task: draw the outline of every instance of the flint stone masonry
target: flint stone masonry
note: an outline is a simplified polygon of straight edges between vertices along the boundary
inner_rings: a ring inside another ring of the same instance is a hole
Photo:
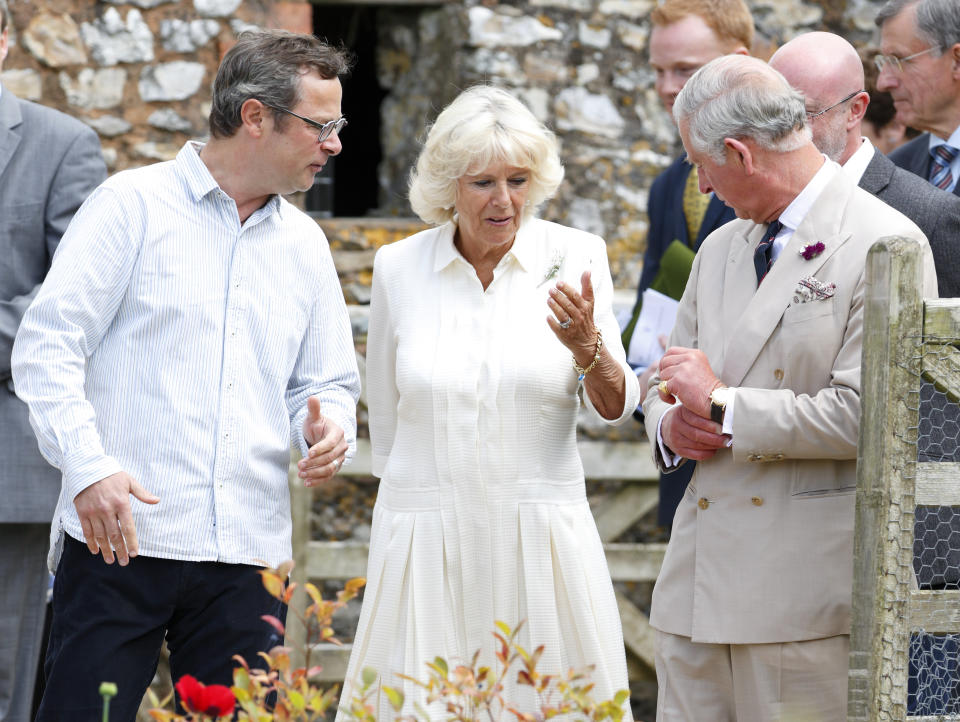
[[[206,67],[200,63],[183,61],[175,61],[168,63],[144,68],[138,85],[139,92],[142,99],[147,102],[181,100],[192,97],[198,90],[206,73]]]
[[[42,81],[41,76],[37,71],[29,69],[3,71],[0,75],[0,81],[4,88],[20,98],[33,101],[40,101],[42,97]]]
[[[160,35],[164,49],[174,52],[183,53],[191,53],[208,44],[212,38],[216,37],[220,30],[220,24],[215,20],[209,19],[198,19],[187,22],[179,19],[171,19],[163,20],[160,25]]]
[[[84,118],[83,120],[97,131],[100,136],[105,137],[114,137],[129,132],[132,128],[132,124],[120,117],[109,115],[105,115],[94,118]]]
[[[177,0],[105,0],[107,3],[115,5],[122,5],[131,4],[143,9],[149,9],[157,7],[164,4],[171,4],[177,2]]]
[[[210,17],[226,17],[232,15],[241,4],[241,0],[194,0],[194,7],[199,14]]]
[[[557,114],[557,127],[562,130],[575,130],[594,135],[598,135],[610,138],[618,138],[622,133],[626,124],[611,100],[605,95],[591,93],[582,87],[563,89],[557,96],[555,106]]]
[[[131,63],[150,62],[154,60],[153,35],[138,9],[129,9],[125,22],[116,8],[110,7],[103,13],[103,17],[91,23],[84,23],[81,27],[82,36],[96,62],[104,66],[111,66],[121,63]]]
[[[170,108],[157,110],[150,114],[147,122],[152,126],[160,129],[175,132],[187,132],[191,131],[193,126],[190,121],[184,118]]]
[[[96,70],[85,68],[78,73],[76,78],[71,77],[68,72],[61,72],[59,76],[60,85],[65,94],[69,105],[83,110],[113,108],[121,104],[128,71],[121,68],[107,68]]]
[[[497,13],[485,7],[477,6],[469,9],[470,44],[479,47],[509,47],[533,45],[542,41],[559,40],[564,36],[559,30],[547,26],[534,17],[511,17],[504,12]]]
[[[80,36],[80,30],[75,21],[67,15],[55,15],[44,12],[34,17],[22,35],[22,42],[25,48],[42,63],[52,68],[59,68],[72,65],[84,65],[87,61],[86,49]]]
[[[653,179],[680,151],[675,129],[657,96],[647,57],[653,0],[453,0],[429,5],[435,0],[373,0],[354,6],[375,18],[376,36],[364,53],[374,53],[379,108],[371,104],[368,112],[379,114],[378,206],[349,250],[359,252],[341,277],[355,303],[364,304],[371,271],[360,262],[380,243],[376,225],[412,215],[406,197],[407,178],[426,128],[460,89],[481,82],[507,87],[558,135],[566,176],[555,198],[544,205],[541,216],[594,230],[607,240],[612,273],[618,288],[635,286],[645,245],[647,192]],[[219,59],[243,30],[274,26],[282,18],[309,18],[311,11],[320,30],[327,7],[298,0],[11,0],[10,53],[1,77],[10,92],[49,104],[90,123],[100,134],[109,169],[120,170],[173,156],[187,139],[206,137],[211,85]],[[747,0],[757,23],[757,53],[765,58],[783,41],[810,30],[837,31],[859,46],[876,41],[873,20],[884,0]],[[351,162],[350,152],[364,152],[374,136],[353,135],[359,128],[352,123],[338,168]],[[335,10],[349,19],[353,0],[341,0]]]

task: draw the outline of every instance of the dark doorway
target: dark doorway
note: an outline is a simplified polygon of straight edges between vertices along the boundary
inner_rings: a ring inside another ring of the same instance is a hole
[[[355,217],[367,215],[378,208],[378,168],[382,157],[380,107],[387,92],[379,86],[376,69],[376,53],[378,34],[376,7],[352,5],[314,4],[313,34],[334,45],[341,45],[350,51],[354,59],[353,70],[342,82],[344,91],[342,110],[349,122],[342,135],[343,151],[329,163],[306,198],[306,210],[317,216]]]

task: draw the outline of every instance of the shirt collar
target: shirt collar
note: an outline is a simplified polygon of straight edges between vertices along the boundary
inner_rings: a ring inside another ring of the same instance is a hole
[[[870,140],[866,137],[862,137],[860,146],[848,160],[842,166],[844,172],[858,185],[867,167],[873,158],[875,149]]]
[[[536,245],[532,228],[533,224],[524,220],[519,229],[512,245],[497,267],[501,267],[505,260],[512,258],[524,270],[529,272],[535,263]],[[434,272],[439,271],[458,260],[468,264],[455,246],[454,241],[455,232],[457,227],[455,221],[449,221],[438,229],[438,241],[435,246],[434,259]]]
[[[200,142],[191,140],[186,142],[177,155],[175,161],[181,171],[192,194],[198,202],[216,191],[225,194],[199,155],[205,144]],[[282,220],[280,197],[274,193],[264,206],[255,213],[270,214],[276,212]]]
[[[779,217],[781,223],[792,231],[796,230],[810,210],[823,190],[840,170],[840,165],[823,155],[824,163],[808,183],[787,207]]]
[[[955,148],[960,148],[960,126],[958,126],[950,136],[949,138],[945,140],[931,133],[929,135],[929,150],[931,151],[939,145],[948,144]]]

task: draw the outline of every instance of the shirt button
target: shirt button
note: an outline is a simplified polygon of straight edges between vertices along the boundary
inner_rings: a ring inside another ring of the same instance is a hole
[[[781,453],[779,453],[775,455],[774,454],[773,459],[777,461],[780,461],[784,459],[784,455]]]
[[[751,498],[751,502],[756,506],[762,506],[764,502],[763,498],[758,496],[754,496]]]
[[[710,503],[708,499],[702,496],[698,501],[698,505],[700,509],[705,510],[708,508]]]
[[[747,460],[753,462],[761,460],[761,456],[757,454],[752,454],[748,455]]]
[[[782,380],[784,376],[784,372],[782,368],[777,368],[774,372],[774,376],[777,381]]]

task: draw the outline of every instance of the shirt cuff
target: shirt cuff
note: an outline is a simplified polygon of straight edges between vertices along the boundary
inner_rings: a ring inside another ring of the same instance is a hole
[[[725,444],[727,448],[732,447],[733,440],[732,439],[734,413],[736,394],[736,388],[730,388],[730,392],[728,398],[724,413],[724,418],[722,426],[722,433],[730,437]]]
[[[665,412],[658,421],[657,432],[657,442],[665,468],[672,468],[677,466],[682,458],[678,455],[673,454],[668,448],[663,441],[661,433],[661,426],[666,415],[683,405],[678,400],[675,406]]]

